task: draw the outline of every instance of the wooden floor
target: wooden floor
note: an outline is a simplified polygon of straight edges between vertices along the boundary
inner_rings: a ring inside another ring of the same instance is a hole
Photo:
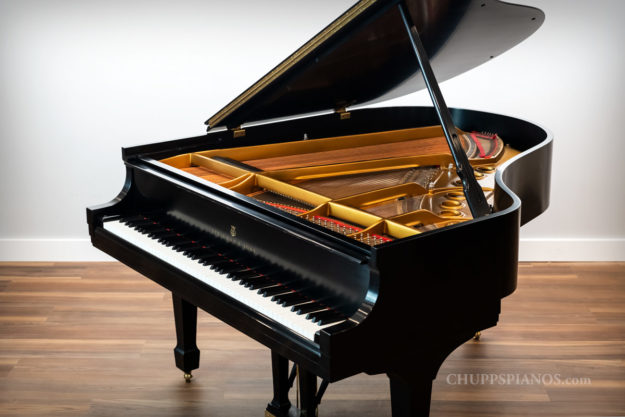
[[[173,361],[174,330],[170,295],[155,284],[117,263],[77,264],[4,264],[0,264],[0,416],[188,416],[261,417],[271,394],[270,354],[265,348],[206,314],[200,314],[198,341],[201,353],[201,366],[191,384],[185,384]],[[518,291],[504,300],[499,326],[484,332],[482,342],[468,342],[455,351],[445,362],[434,385],[431,416],[625,416],[625,263],[521,264]],[[389,392],[386,377],[361,375],[330,385],[320,409],[320,416],[390,416]]]

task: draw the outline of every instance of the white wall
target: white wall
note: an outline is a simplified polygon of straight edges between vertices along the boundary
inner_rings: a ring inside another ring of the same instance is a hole
[[[121,188],[124,176],[119,147],[202,134],[204,120],[260,77],[349,6],[350,0],[297,1],[123,0],[0,0],[0,260],[74,260],[107,259],[89,245],[85,219],[85,206],[109,201]],[[623,56],[625,1],[524,0],[546,11],[547,21],[536,34],[512,50],[482,66],[441,85],[450,106],[485,110],[526,118],[549,128],[555,135],[552,206],[544,215],[522,230],[522,260],[625,260],[625,184],[619,163],[625,150],[620,124],[623,113],[625,64]],[[396,100],[393,104],[430,105],[424,92]]]

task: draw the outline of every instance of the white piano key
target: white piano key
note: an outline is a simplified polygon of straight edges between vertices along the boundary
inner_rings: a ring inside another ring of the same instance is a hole
[[[213,288],[235,299],[262,314],[280,323],[296,333],[312,341],[317,330],[337,324],[337,322],[320,326],[305,318],[305,315],[299,315],[291,311],[291,307],[283,307],[271,301],[271,297],[264,297],[258,294],[256,290],[250,290],[240,285],[238,281],[234,281],[228,278],[223,274],[218,273],[179,252],[162,244],[118,220],[104,221],[103,228],[114,235],[170,264],[180,270],[207,284]]]

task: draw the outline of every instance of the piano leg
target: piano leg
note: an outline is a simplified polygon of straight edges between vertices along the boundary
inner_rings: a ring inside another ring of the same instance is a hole
[[[288,369],[288,360],[272,350],[271,356],[272,360],[273,386],[274,395],[272,400],[268,405],[265,414],[266,417],[287,417],[291,406],[288,396],[290,388]]]
[[[185,381],[189,383],[192,377],[191,371],[199,367],[199,360],[200,352],[196,344],[197,314],[197,307],[189,303],[180,297],[172,293],[173,304],[177,342],[174,352],[176,366],[184,372]]]
[[[299,375],[300,405],[300,417],[315,417],[317,409],[317,376],[314,374],[306,370],[300,366],[298,369]]]
[[[425,417],[429,416],[432,385],[432,380],[427,378],[419,378],[402,376],[389,373],[391,396],[391,401],[392,417]]]

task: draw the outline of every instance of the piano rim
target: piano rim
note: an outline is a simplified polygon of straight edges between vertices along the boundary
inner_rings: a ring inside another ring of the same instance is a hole
[[[328,230],[249,197],[175,168],[161,162],[163,150],[158,148],[167,147],[166,154],[172,155],[214,148],[202,143],[188,145],[198,139],[205,139],[211,135],[224,134],[223,129],[206,135],[131,147],[122,149],[123,160],[132,166],[135,159],[159,171],[172,174],[183,181],[198,187],[204,191],[215,192],[233,199],[245,206],[252,206],[256,211],[292,224],[293,219],[298,226],[339,245],[339,250],[345,250],[347,246],[350,252],[368,256],[376,249],[385,248],[411,240],[429,236],[442,231],[477,223],[496,216],[502,216],[521,208],[521,199],[505,182],[506,171],[519,161],[538,150],[552,146],[553,136],[549,130],[539,124],[505,114],[493,113],[470,109],[449,108],[455,119],[457,114],[501,118],[505,118],[531,126],[541,131],[544,135],[543,140],[528,148],[498,166],[494,178],[495,183],[511,200],[508,206],[482,218],[473,219],[388,242],[372,247]],[[360,114],[371,112],[413,110],[434,112],[434,108],[427,106],[404,106],[402,107],[385,107],[351,110],[352,117],[348,121]],[[294,122],[307,122],[312,123],[315,119],[336,116],[335,114],[308,117],[292,120],[281,120],[266,124],[246,127],[246,131],[250,132],[255,129],[287,125]],[[226,140],[219,138],[219,143],[214,149],[242,146],[236,139]],[[522,225],[546,210],[549,204],[549,194],[547,196],[540,213],[534,213],[530,219],[523,219]],[[292,141],[291,138],[286,140],[269,141],[265,143],[274,143]],[[433,124],[429,123],[422,126],[409,126],[412,127],[421,127]],[[379,131],[395,129],[380,129]],[[551,182],[549,177],[546,182]],[[550,173],[550,167],[546,170]]]
[[[281,332],[275,330],[286,329],[283,325],[249,308],[244,313],[253,318],[254,323],[259,323],[258,317],[262,317],[261,324],[272,331],[266,332],[259,332],[247,323],[234,323],[215,313],[215,302],[220,302],[220,296],[227,295],[211,288],[211,292],[216,293],[209,303],[194,299],[194,291],[180,291],[176,282],[166,285],[154,278],[156,274],[145,268],[151,265],[165,271],[170,276],[185,276],[185,282],[205,285],[169,264],[142,250],[144,259],[138,262],[127,249],[130,244],[102,228],[102,218],[96,218],[94,214],[96,210],[112,207],[124,198],[131,185],[131,180],[127,177],[124,186],[119,195],[109,203],[88,208],[87,214],[93,246],[97,247],[171,291],[188,298],[191,303],[215,316],[225,323],[245,333],[262,344],[303,365],[319,376],[337,380],[342,379],[347,376],[330,375],[320,363],[329,363],[332,358],[322,356],[323,347],[334,334],[345,330],[345,323],[339,323],[319,331],[314,342],[293,334],[289,331]],[[362,248],[354,245],[351,239],[328,232],[324,229],[312,232],[320,232],[322,240],[328,242],[334,240],[335,247],[346,249],[343,245],[347,243],[361,255],[367,254],[373,258],[378,251],[392,250],[393,246],[402,244],[408,240],[424,238],[443,231],[464,227],[495,217],[504,216],[521,209],[521,200],[504,181],[508,170],[524,158],[539,151],[549,151],[553,141],[552,133],[537,124],[513,117],[499,114],[460,109],[452,109],[456,111],[465,112],[499,118],[507,118],[530,125],[544,132],[543,140],[524,150],[500,166],[495,174],[495,182],[511,200],[507,207],[487,217],[469,220],[465,222],[372,247]],[[128,167],[139,161],[166,174],[174,174],[177,178],[197,189],[210,198],[214,193],[221,194],[221,198],[232,198],[247,206],[252,205],[259,211],[260,217],[277,218],[281,221],[298,219],[277,209],[209,182],[200,180],[196,177],[173,168],[164,170],[151,156],[155,153],[154,146],[168,147],[170,152],[182,153],[180,146],[169,147],[171,144],[207,138],[203,136],[156,144],[124,149],[124,159]],[[353,111],[355,113],[369,110],[380,111],[388,111],[398,108],[379,108]],[[416,110],[423,109],[434,111],[432,107],[406,107],[399,109]],[[310,229],[311,224],[301,219],[302,224]],[[305,355],[299,349],[292,349],[295,345],[304,348]],[[205,150],[206,145],[201,142],[200,147]],[[547,186],[551,178],[545,178]],[[543,210],[549,205],[546,200]],[[146,256],[150,259],[146,265]],[[126,251],[121,250],[126,245]]]

